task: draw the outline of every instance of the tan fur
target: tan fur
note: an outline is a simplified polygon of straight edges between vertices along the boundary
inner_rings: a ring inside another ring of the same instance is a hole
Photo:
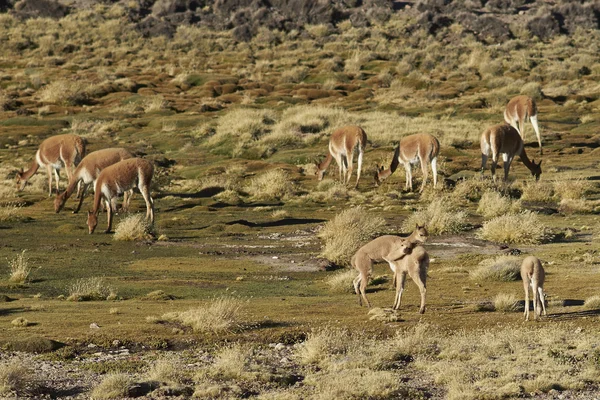
[[[98,176],[103,169],[120,161],[134,157],[129,151],[123,148],[108,148],[92,152],[84,157],[73,173],[66,190],[56,196],[54,203],[55,212],[60,212],[68,199],[72,194],[76,187],[81,181],[83,184],[83,188],[79,198],[79,202],[73,213],[77,213],[81,207],[87,189]],[[131,191],[125,193],[124,197],[123,208],[126,209],[130,200]]]
[[[543,154],[541,141],[541,137],[537,120],[537,107],[534,99],[528,96],[522,95],[512,98],[508,103],[504,112],[504,117],[505,121],[516,129],[519,133],[522,139],[525,140],[524,131],[525,121],[530,120],[537,137],[540,149],[540,154]]]
[[[146,219],[153,223],[154,219],[153,200],[150,195],[150,187],[153,175],[154,169],[153,165],[150,161],[138,158],[130,158],[107,167],[100,172],[95,184],[95,190],[93,210],[88,212],[88,218],[87,222],[90,234],[93,233],[97,224],[97,217],[100,207],[101,200],[105,199],[108,217],[108,226],[105,232],[110,233],[112,226],[112,217],[114,212],[116,212],[116,202],[117,196],[137,186],[139,189],[146,203]]]
[[[85,141],[79,136],[72,134],[64,134],[50,137],[43,141],[36,152],[36,156],[30,167],[27,171],[20,170],[17,174],[17,186],[18,190],[23,190],[27,182],[37,171],[41,167],[45,167],[48,175],[49,197],[52,195],[52,172],[54,172],[56,183],[56,190],[59,191],[59,177],[58,170],[64,166],[69,180],[72,178],[73,170],[85,155]]]
[[[525,295],[525,308],[524,312],[525,320],[529,320],[529,291],[531,287],[533,295],[534,319],[538,319],[541,315],[543,309],[543,315],[547,315],[545,305],[545,296],[543,291],[543,287],[545,278],[545,272],[538,257],[530,256],[524,259],[521,268],[521,274]]]
[[[541,160],[537,165],[534,160],[529,160],[523,145],[523,142],[518,132],[514,127],[504,124],[500,124],[488,128],[481,134],[480,144],[482,156],[482,164],[481,168],[482,174],[485,169],[488,157],[492,156],[491,173],[494,181],[496,181],[495,172],[499,154],[503,155],[504,181],[508,179],[509,170],[514,157],[518,155],[523,164],[529,169],[537,181],[541,174]]]
[[[400,308],[404,285],[406,278],[407,273],[419,288],[421,297],[419,313],[423,314],[425,312],[426,286],[427,271],[429,266],[430,259],[428,254],[422,246],[415,246],[411,253],[393,263],[395,267],[396,281],[396,295],[393,307],[394,311]]]
[[[353,284],[355,292],[358,296],[359,304],[362,305],[363,298],[368,308],[370,304],[366,296],[366,287],[372,271],[373,262],[383,261],[388,262],[395,276],[398,272],[398,268],[402,269],[411,265],[407,264],[399,263],[399,260],[406,256],[416,245],[416,243],[421,243],[426,241],[428,236],[427,230],[423,227],[417,226],[414,232],[407,238],[391,235],[387,235],[381,236],[368,243],[360,248],[351,259],[351,264],[358,272],[358,276],[354,279]]]
[[[423,175],[423,180],[420,191],[423,191],[427,181],[428,175],[428,164],[431,163],[433,175],[434,189],[437,184],[437,156],[439,155],[440,145],[437,138],[429,134],[423,133],[406,136],[402,139],[399,145],[396,149],[391,163],[389,169],[384,169],[384,167],[378,168],[375,174],[375,181],[377,185],[394,173],[400,163],[405,167],[406,179],[405,189],[413,191],[411,165],[420,162]]]
[[[329,153],[326,159],[321,163],[316,163],[317,169],[316,174],[319,181],[323,178],[325,172],[331,162],[332,158],[335,159],[339,169],[339,180],[345,184],[349,184],[353,170],[353,156],[355,149],[358,149],[357,172],[357,178],[355,186],[358,186],[362,167],[363,155],[367,142],[367,136],[364,130],[358,126],[345,126],[334,131],[330,138],[329,147]]]

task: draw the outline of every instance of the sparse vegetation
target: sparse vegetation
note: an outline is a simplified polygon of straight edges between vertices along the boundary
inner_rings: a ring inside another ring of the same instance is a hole
[[[346,270],[338,272],[327,278],[325,282],[329,286],[331,290],[335,292],[346,293],[353,290],[352,283],[357,274],[355,270]]]
[[[152,227],[145,218],[145,215],[139,213],[130,215],[123,219],[117,224],[113,238],[114,240],[121,241],[148,240],[152,238]]]
[[[427,206],[421,208],[406,219],[403,224],[404,231],[411,231],[415,225],[426,226],[428,231],[432,235],[439,235],[445,233],[457,233],[464,229],[466,224],[467,214],[463,211],[459,211],[457,206],[451,202],[449,198],[439,198],[434,200]]]
[[[472,279],[479,281],[512,281],[520,279],[520,269],[522,260],[515,256],[500,256],[498,257],[481,261],[476,269],[471,271],[469,274]]]
[[[335,218],[327,223],[319,233],[319,237],[324,241],[324,246],[322,252],[323,256],[331,261],[341,265],[349,265],[351,257],[358,248],[369,240],[384,227],[385,222],[381,217],[370,214],[360,207],[355,207],[344,211],[335,216]]]
[[[91,394],[92,398],[100,400],[111,399],[120,399],[128,396],[132,381],[128,375],[123,373],[111,373],[106,375],[102,381],[93,390]]]
[[[72,301],[82,301],[105,300],[110,296],[114,296],[114,290],[106,284],[104,278],[100,277],[92,277],[94,278],[78,279],[71,287],[67,300]]]
[[[206,306],[188,310],[181,312],[175,312],[164,314],[159,320],[178,322],[190,327],[196,332],[212,332],[217,333],[225,331],[230,331],[241,326],[241,317],[243,305],[243,301],[237,298],[228,296],[223,296],[213,300]]]
[[[24,395],[28,384],[32,381],[31,370],[17,360],[9,360],[0,364],[0,395]]]
[[[29,257],[25,254],[26,250],[24,250],[14,258],[8,262],[10,273],[9,282],[20,285],[25,283],[28,279],[31,271],[31,267],[29,264]]]
[[[480,237],[487,240],[503,243],[537,244],[547,242],[552,236],[548,229],[540,220],[537,214],[530,211],[524,211],[520,213],[505,215],[494,218],[484,223],[479,233]]]

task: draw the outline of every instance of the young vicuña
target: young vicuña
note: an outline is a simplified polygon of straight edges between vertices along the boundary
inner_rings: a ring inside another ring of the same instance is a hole
[[[364,130],[358,126],[346,126],[335,130],[331,136],[329,144],[329,152],[326,159],[320,163],[316,163],[317,169],[316,174],[319,181],[323,178],[324,174],[334,157],[339,169],[339,180],[345,184],[349,184],[353,170],[353,156],[355,149],[358,149],[357,174],[356,187],[358,184],[360,177],[363,159],[363,155],[367,142],[367,136]]]
[[[27,171],[21,170],[17,172],[17,186],[18,190],[23,190],[27,182],[37,171],[41,167],[45,167],[48,175],[49,197],[52,195],[52,172],[54,172],[57,192],[59,191],[59,175],[58,171],[64,166],[69,180],[71,180],[73,170],[85,155],[86,148],[85,141],[79,136],[72,134],[64,134],[50,137],[44,140],[40,145],[36,153],[35,158],[30,167]]]
[[[537,109],[535,100],[528,96],[522,95],[512,98],[508,103],[504,112],[504,117],[505,121],[516,129],[517,129],[522,139],[525,140],[524,131],[525,122],[529,119],[535,131],[538,141],[540,149],[540,155],[543,154],[542,148],[541,137],[538,124],[537,115]]]
[[[525,307],[524,312],[525,320],[529,320],[529,291],[531,287],[533,295],[534,320],[541,316],[543,309],[543,314],[547,316],[545,305],[545,296],[543,290],[543,286],[545,278],[545,272],[540,260],[536,257],[532,256],[528,256],[524,260],[521,266],[521,273],[525,294]]]
[[[530,170],[532,175],[538,180],[541,174],[541,160],[538,164],[528,158],[521,138],[517,130],[512,126],[505,124],[500,124],[488,128],[481,134],[480,144],[482,156],[482,161],[481,172],[483,172],[486,166],[487,160],[491,152],[492,161],[491,168],[491,172],[494,182],[496,181],[495,173],[498,160],[498,155],[502,153],[504,172],[504,180],[506,181],[508,177],[510,166],[515,156],[519,156],[523,164]]]
[[[413,191],[412,180],[412,164],[420,163],[423,175],[423,180],[420,191],[423,192],[428,176],[428,164],[431,163],[433,175],[434,189],[437,184],[437,157],[439,153],[440,147],[438,139],[430,134],[421,133],[407,136],[401,139],[399,146],[395,150],[393,158],[389,168],[385,170],[383,166],[377,168],[375,175],[375,181],[377,186],[384,180],[395,172],[399,164],[403,164],[406,175],[406,180],[405,189]]]
[[[362,305],[363,298],[368,308],[370,305],[365,292],[372,269],[373,262],[384,261],[388,263],[394,274],[394,280],[398,290],[398,284],[396,275],[406,268],[411,268],[406,270],[421,289],[421,287],[414,275],[414,262],[405,263],[401,262],[406,257],[414,258],[412,253],[414,253],[416,244],[426,242],[428,235],[427,230],[423,227],[417,225],[416,229],[408,238],[404,238],[392,235],[387,235],[381,236],[366,244],[359,249],[351,259],[351,264],[358,272],[358,276],[354,279],[353,284],[355,292],[358,296],[359,304]],[[423,294],[422,307],[424,312],[424,296]],[[418,249],[417,253],[421,253]]]
[[[126,159],[134,157],[129,151],[123,148],[108,148],[92,152],[84,157],[75,170],[70,180],[67,188],[64,192],[57,194],[54,203],[55,212],[60,212],[64,206],[67,200],[72,194],[78,184],[83,181],[83,187],[80,195],[79,202],[73,213],[77,213],[80,209],[87,189],[97,178],[101,171],[109,166]],[[124,193],[123,209],[127,209],[132,191]]]
[[[100,207],[101,200],[104,198],[106,205],[108,217],[108,225],[106,233],[111,232],[113,212],[116,212],[116,200],[119,195],[137,186],[139,189],[146,203],[146,219],[153,223],[154,219],[153,200],[150,195],[150,187],[153,175],[154,169],[153,165],[150,161],[138,158],[130,158],[107,167],[100,172],[95,184],[95,193],[94,197],[93,210],[88,212],[87,224],[89,229],[89,234],[93,233],[97,224],[97,218]]]

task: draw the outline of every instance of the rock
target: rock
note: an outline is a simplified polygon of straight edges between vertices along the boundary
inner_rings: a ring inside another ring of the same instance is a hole
[[[89,329],[100,329],[100,326],[96,323],[91,323],[89,327],[91,328]]]

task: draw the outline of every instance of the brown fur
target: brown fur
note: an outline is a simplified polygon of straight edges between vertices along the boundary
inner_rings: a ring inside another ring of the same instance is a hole
[[[45,167],[48,175],[49,197],[52,193],[52,172],[54,172],[56,180],[56,190],[59,191],[59,177],[58,170],[64,166],[69,180],[72,179],[73,170],[85,155],[86,150],[85,141],[79,136],[72,134],[64,134],[50,137],[43,141],[36,152],[36,156],[30,167],[27,171],[20,170],[17,174],[17,186],[18,190],[23,190],[27,182],[37,171],[41,167]]]
[[[505,121],[516,129],[517,129],[522,139],[525,140],[524,131],[525,121],[530,120],[537,137],[540,149],[540,154],[543,154],[541,141],[541,137],[537,120],[537,107],[534,99],[528,96],[522,95],[512,98],[508,103],[504,112],[504,117]]]
[[[97,224],[97,217],[100,207],[101,200],[105,199],[108,217],[108,224],[106,233],[110,232],[112,228],[112,218],[113,214],[116,210],[116,202],[117,196],[137,186],[139,189],[146,203],[146,219],[153,223],[154,219],[153,200],[150,195],[150,187],[153,175],[154,169],[153,165],[150,161],[138,158],[130,158],[107,167],[100,172],[95,184],[95,190],[93,210],[88,212],[88,218],[87,222],[90,234],[93,233]]]
[[[538,257],[530,256],[524,259],[521,268],[521,273],[525,294],[525,307],[524,312],[525,320],[529,320],[529,290],[532,289],[533,295],[534,317],[537,320],[541,315],[543,309],[543,314],[547,315],[545,306],[545,302],[543,288],[545,277],[545,272]]]
[[[420,191],[423,192],[428,176],[428,164],[431,163],[433,172],[434,188],[437,186],[437,156],[439,155],[440,145],[438,139],[429,134],[422,133],[407,136],[402,139],[399,145],[395,150],[393,158],[389,168],[385,170],[383,166],[377,170],[375,174],[375,182],[377,186],[384,180],[394,173],[400,164],[404,165],[406,176],[405,190],[413,190],[411,165],[420,162],[423,175],[423,182]]]
[[[358,149],[359,152],[357,164],[357,178],[355,186],[357,187],[360,177],[364,150],[367,143],[367,136],[365,132],[361,127],[355,126],[345,126],[334,131],[330,138],[329,147],[329,152],[326,159],[321,163],[316,163],[317,169],[316,174],[319,181],[323,178],[325,172],[334,157],[339,167],[339,180],[345,184],[349,184],[353,170],[353,158],[354,150]]]
[[[541,166],[541,160],[537,165],[534,160],[530,161],[523,146],[523,142],[517,130],[512,126],[505,124],[500,124],[488,128],[481,134],[480,145],[482,156],[482,163],[481,170],[483,174],[490,152],[492,157],[491,172],[494,182],[496,179],[495,172],[499,154],[503,154],[504,180],[506,181],[508,177],[510,166],[515,156],[519,156],[523,164],[529,169],[537,181],[542,173]]]
[[[103,169],[125,159],[134,157],[129,151],[123,148],[108,148],[92,152],[84,157],[73,173],[66,190],[56,196],[54,203],[55,212],[60,212],[68,199],[72,194],[76,187],[81,181],[83,184],[83,188],[79,198],[79,202],[73,213],[77,213],[81,207],[86,191],[89,186],[98,176]],[[126,210],[130,196],[126,192],[124,198],[123,208]]]
[[[411,264],[398,263],[402,259],[415,247],[417,243],[426,242],[428,234],[425,228],[417,226],[415,230],[408,238],[404,238],[392,235],[387,235],[381,236],[366,244],[359,249],[351,259],[351,264],[358,272],[358,276],[354,279],[353,284],[355,291],[358,296],[359,304],[362,305],[363,298],[368,308],[370,304],[366,296],[366,287],[372,271],[373,262],[383,261],[387,262],[394,273],[394,277],[399,272],[398,268],[403,269],[410,266]]]
[[[396,279],[396,295],[393,307],[394,310],[399,309],[404,288],[405,279],[407,274],[409,275],[418,287],[420,291],[421,299],[419,313],[423,314],[425,312],[426,286],[427,271],[429,266],[430,259],[428,254],[422,246],[415,246],[411,253],[393,263],[395,267],[395,274],[399,276]]]

